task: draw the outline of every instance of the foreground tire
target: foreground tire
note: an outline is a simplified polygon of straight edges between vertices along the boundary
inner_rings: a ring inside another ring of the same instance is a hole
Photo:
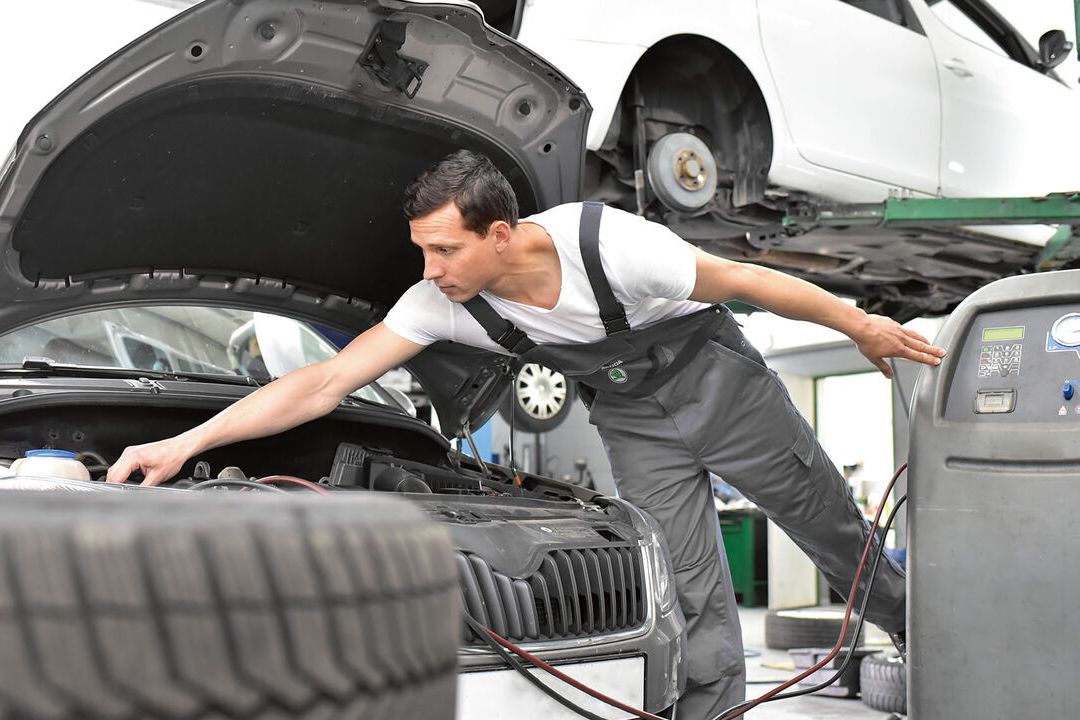
[[[773,610],[768,612],[765,619],[765,643],[768,648],[783,650],[795,648],[828,648],[834,646],[840,634],[843,622],[843,609],[819,607],[784,610]],[[849,623],[844,645],[848,647],[852,644],[854,629],[858,619],[857,613],[853,613]]]
[[[141,492],[56,494],[0,492],[0,717],[37,719],[140,718],[453,718],[460,623],[456,569],[445,532],[404,501],[379,496],[308,498],[242,493],[181,494]]]
[[[575,395],[574,382],[557,371],[536,363],[526,363],[518,371],[511,389],[514,427],[516,431],[531,432],[545,432],[553,430],[564,422],[570,413]],[[504,404],[500,404],[499,414],[509,423],[511,419]]]
[[[879,653],[863,657],[860,667],[860,693],[864,704],[873,709],[903,714],[907,714],[906,695],[906,666],[899,656]]]

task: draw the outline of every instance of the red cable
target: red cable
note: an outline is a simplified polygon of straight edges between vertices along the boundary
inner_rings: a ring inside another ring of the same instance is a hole
[[[287,475],[272,475],[256,479],[256,483],[271,485],[297,485],[321,494],[330,494],[327,489],[305,479]]]
[[[622,703],[599,692],[560,671],[546,662],[502,637],[484,626],[484,631],[494,640],[502,646],[520,656],[566,683],[591,696],[608,704],[645,720],[665,720],[659,716],[632,707]]]
[[[876,512],[864,551],[852,584],[841,630],[836,645],[829,655],[801,674],[753,700],[751,704],[730,715],[726,713],[720,716],[720,720],[731,720],[744,714],[755,707],[809,676],[820,669],[835,657],[843,646],[856,593],[875,535],[885,503],[897,479],[907,467],[907,463],[903,463],[894,473],[883,494],[883,500]],[[485,627],[484,631],[499,644],[566,683],[587,694],[608,704],[645,720],[663,720],[659,716],[626,705],[595,690],[560,671],[556,668]]]
[[[876,512],[862,557],[854,578],[848,601],[842,626],[836,645],[828,655],[816,664],[796,677],[758,697],[745,707],[732,714],[723,713],[718,720],[731,720],[740,716],[819,670],[832,660],[842,648],[860,579],[872,546],[880,518],[890,492],[897,479],[907,467],[907,463],[903,463],[895,472],[883,494],[883,499]]]

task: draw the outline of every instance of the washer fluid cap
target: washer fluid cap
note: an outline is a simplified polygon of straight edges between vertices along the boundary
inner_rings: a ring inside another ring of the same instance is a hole
[[[35,457],[39,458],[76,459],[77,455],[75,452],[56,449],[34,449],[26,452],[25,457],[30,458]]]
[[[15,476],[44,478],[49,479],[63,479],[87,481],[92,479],[85,465],[77,460],[74,452],[52,449],[34,449],[26,452],[25,457],[17,459],[11,466],[10,470]]]

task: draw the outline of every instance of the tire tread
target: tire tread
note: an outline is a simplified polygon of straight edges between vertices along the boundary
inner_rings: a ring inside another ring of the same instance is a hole
[[[872,709],[888,712],[906,714],[907,710],[906,685],[907,676],[905,663],[897,661],[884,653],[877,653],[863,658],[860,665],[860,693],[863,703]]]
[[[0,512],[0,718],[34,720],[132,720],[155,717],[170,720],[372,717],[453,717],[459,627],[456,570],[445,531],[403,500],[375,497],[364,501],[312,502],[295,498],[206,497],[64,496],[10,491]]]

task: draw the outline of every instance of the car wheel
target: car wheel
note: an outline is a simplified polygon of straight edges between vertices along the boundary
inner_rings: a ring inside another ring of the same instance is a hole
[[[795,648],[824,648],[834,646],[843,624],[843,610],[825,607],[804,608],[768,611],[765,620],[765,643],[768,648],[783,650]],[[847,629],[844,645],[848,647],[852,644],[854,629],[858,619],[857,614],[853,613]]]
[[[903,714],[907,714],[906,693],[907,672],[905,663],[899,656],[877,653],[863,658],[860,667],[860,693],[864,704],[873,709],[883,711]]]
[[[0,517],[0,716],[39,719],[112,718],[453,717],[459,632],[457,575],[446,532],[404,501],[380,497],[324,499],[209,492],[195,499],[166,491],[55,493],[4,491]]]
[[[526,363],[516,373],[512,389],[512,418],[515,429],[527,432],[547,432],[561,425],[569,414],[575,395],[574,382],[561,373],[536,363]],[[511,421],[510,412],[503,403],[500,407],[500,414],[507,422]]]

